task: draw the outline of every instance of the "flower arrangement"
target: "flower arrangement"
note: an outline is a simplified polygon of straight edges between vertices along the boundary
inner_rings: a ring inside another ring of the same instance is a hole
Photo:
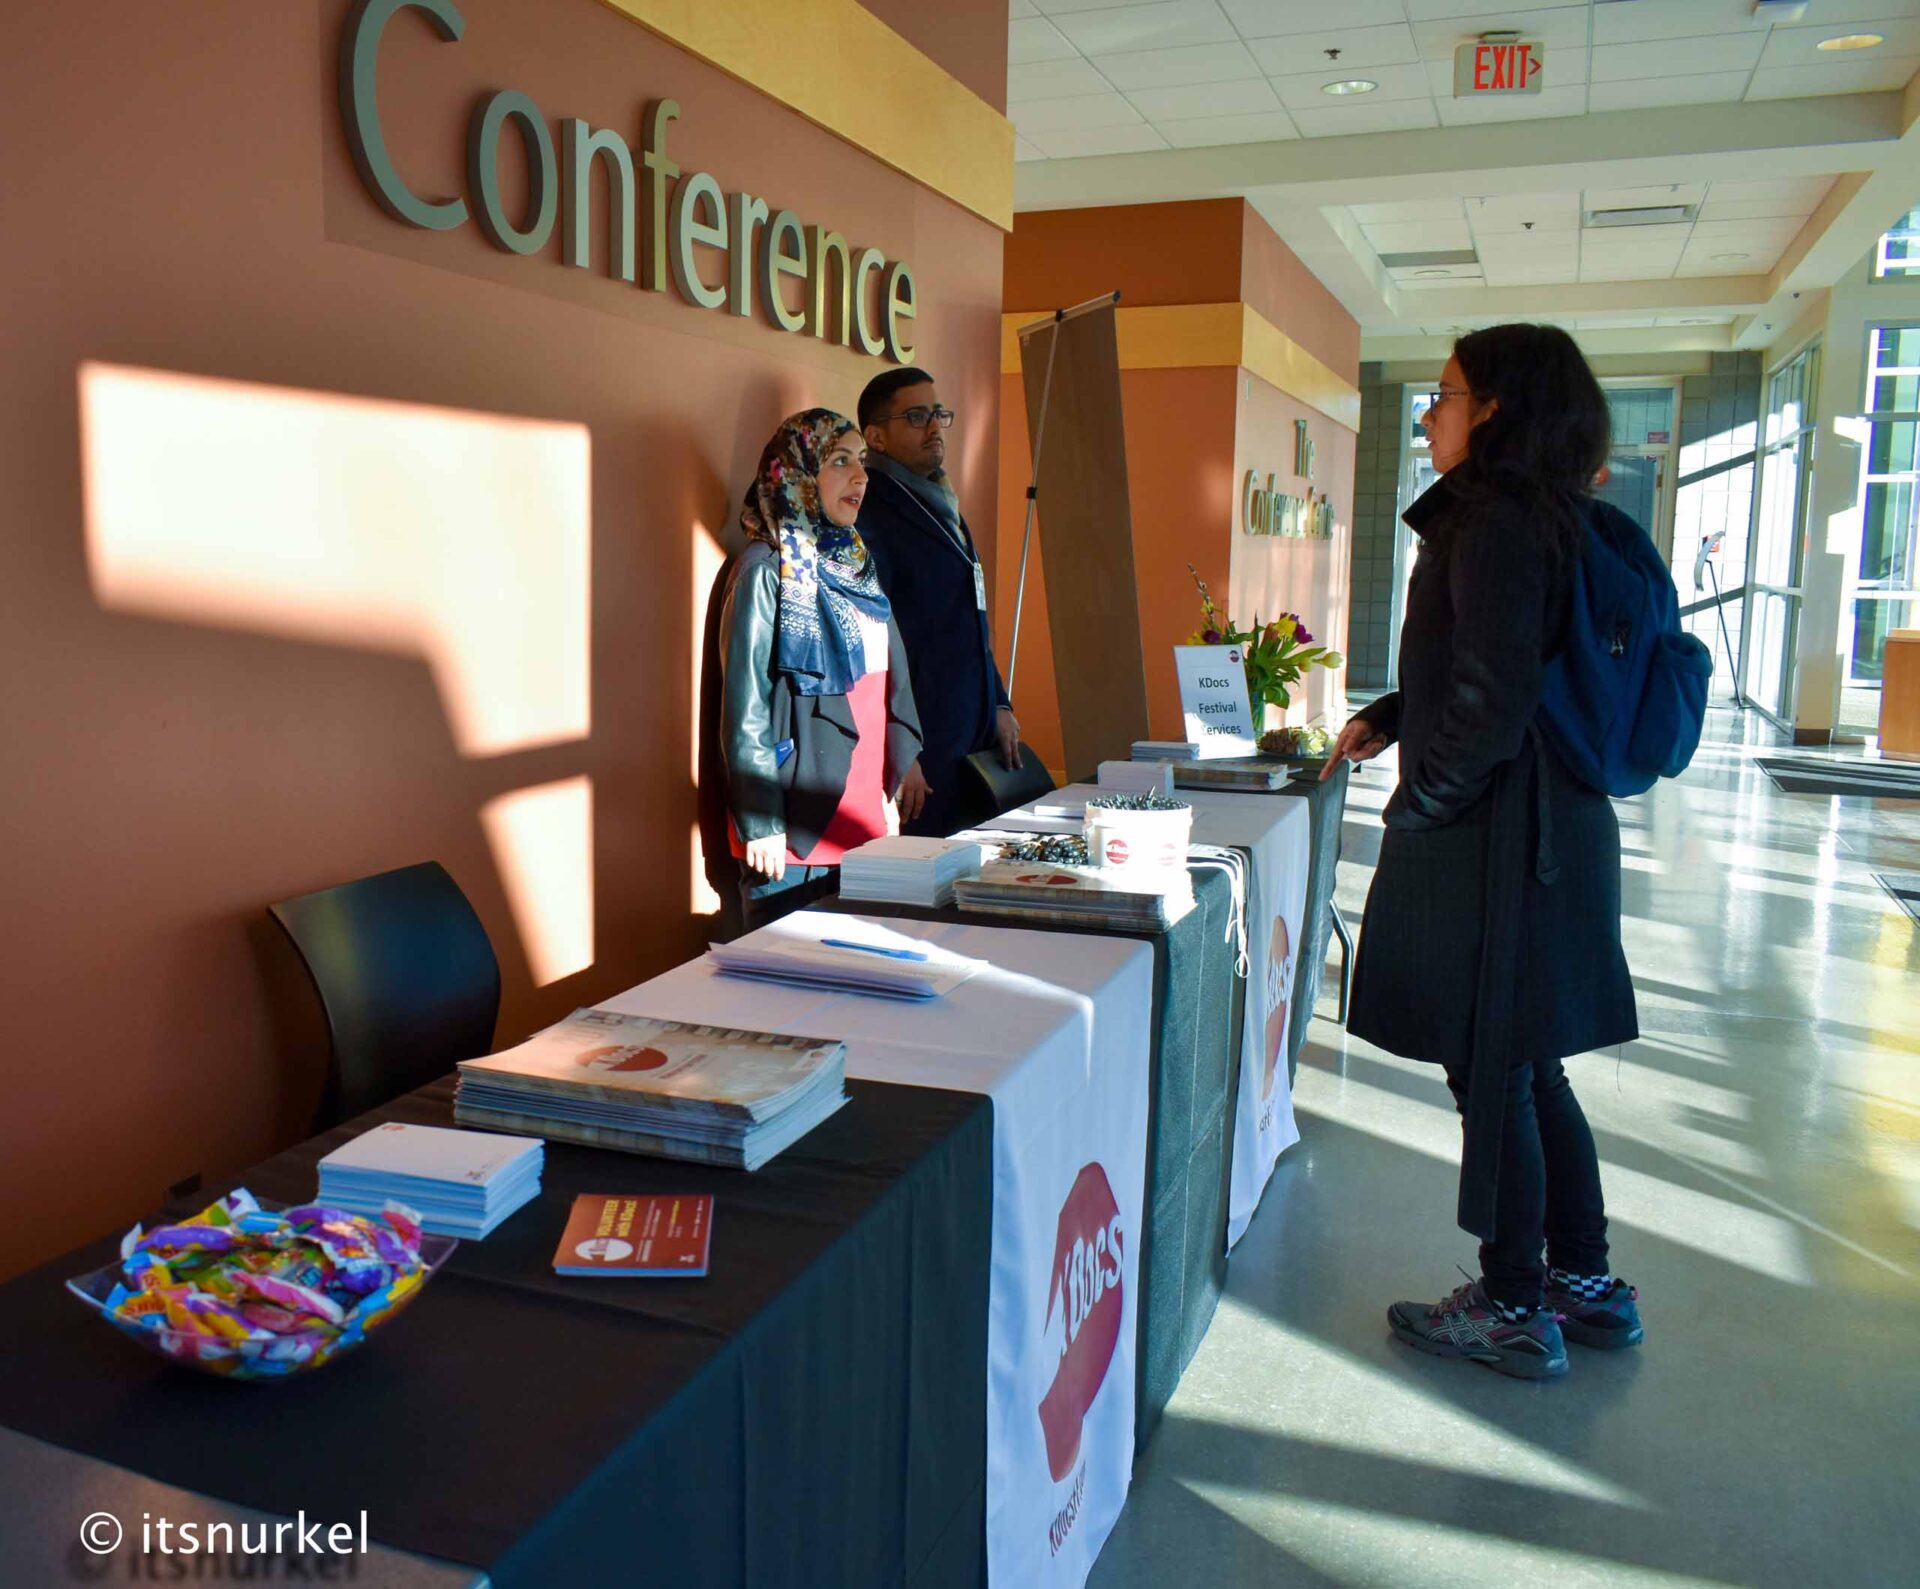
[[[1251,629],[1240,630],[1216,603],[1204,581],[1190,562],[1188,567],[1201,597],[1204,626],[1188,637],[1187,645],[1239,645],[1242,649],[1250,699],[1257,705],[1271,705],[1284,710],[1290,702],[1290,691],[1310,669],[1320,667],[1331,669],[1343,666],[1343,656],[1317,644],[1297,614],[1287,613],[1264,625],[1256,618]]]

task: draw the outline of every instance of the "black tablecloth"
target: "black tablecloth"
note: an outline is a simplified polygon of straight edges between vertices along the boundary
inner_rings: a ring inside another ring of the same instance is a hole
[[[0,1287],[0,1424],[220,1500],[278,1513],[352,1521],[364,1508],[377,1541],[485,1569],[497,1584],[978,1584],[983,1581],[987,1316],[991,1191],[991,1101],[977,1094],[854,1082],[845,1109],[755,1175],[549,1144],[542,1196],[483,1242],[463,1244],[411,1310],[355,1352],[307,1377],[260,1387],[206,1379],[146,1355],[62,1292],[61,1280],[111,1260],[117,1237]],[[550,1262],[576,1193],[716,1193],[711,1275],[698,1281],[556,1278]],[[240,1179],[261,1197],[311,1198],[317,1157],[381,1119],[450,1125],[452,1084],[446,1080],[267,1162]]]
[[[1056,925],[1000,914],[831,899],[816,906],[854,913],[1012,928],[1138,937],[1154,946],[1154,976],[1148,1152],[1138,1314],[1136,1452],[1145,1447],[1210,1324],[1227,1276],[1225,1241],[1245,986],[1234,971],[1235,951],[1227,938],[1232,889],[1218,868],[1193,868],[1196,908],[1163,933],[1115,933],[1082,924]]]

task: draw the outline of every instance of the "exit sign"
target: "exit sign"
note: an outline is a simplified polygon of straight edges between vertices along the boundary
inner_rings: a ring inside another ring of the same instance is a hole
[[[1542,92],[1544,76],[1544,46],[1540,41],[1506,40],[1483,40],[1460,45],[1456,50],[1454,92],[1456,98],[1517,94],[1537,95]]]

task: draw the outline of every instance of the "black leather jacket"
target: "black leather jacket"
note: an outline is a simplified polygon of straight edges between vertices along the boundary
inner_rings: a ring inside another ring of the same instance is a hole
[[[721,747],[727,778],[728,808],[743,843],[786,833],[789,853],[802,858],[810,854],[832,819],[844,792],[858,735],[846,695],[799,696],[772,666],[779,594],[778,560],[770,547],[755,541],[735,558],[722,611],[719,631],[723,714]],[[921,732],[906,655],[898,629],[890,619],[884,791],[891,798],[921,749]],[[782,742],[791,744],[791,754],[780,756]]]

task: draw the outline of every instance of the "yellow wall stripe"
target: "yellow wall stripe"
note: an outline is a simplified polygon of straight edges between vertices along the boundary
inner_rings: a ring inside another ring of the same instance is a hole
[[[1240,367],[1357,433],[1360,420],[1360,392],[1353,385],[1244,303],[1123,307],[1116,312],[1116,337],[1121,369]],[[1002,373],[1018,373],[1021,368],[1017,330],[1045,317],[1045,310],[1002,314]]]
[[[605,4],[684,50],[717,67],[1004,230],[1012,229],[1014,130],[1011,121],[853,0],[601,0]]]

